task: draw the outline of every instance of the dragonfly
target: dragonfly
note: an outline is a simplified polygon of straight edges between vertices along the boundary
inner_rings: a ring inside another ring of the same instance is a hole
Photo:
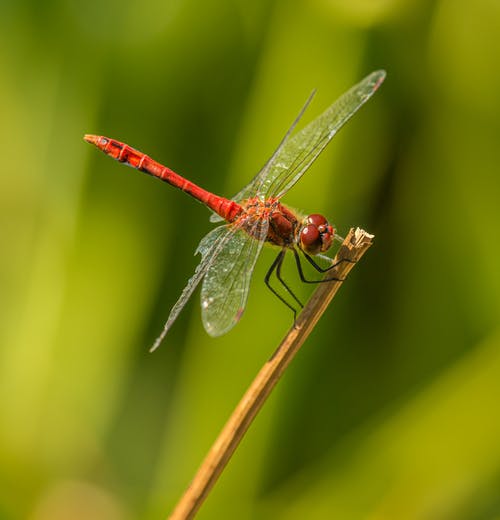
[[[202,203],[212,211],[211,222],[225,222],[211,231],[200,242],[194,254],[201,254],[201,260],[170,313],[162,331],[152,346],[151,352],[159,346],[198,285],[202,282],[201,293],[202,322],[208,334],[215,337],[225,334],[240,320],[246,305],[252,273],[264,243],[276,246],[280,250],[265,277],[267,287],[296,314],[296,308],[271,285],[270,281],[273,274],[298,306],[303,306],[280,274],[287,250],[293,253],[301,280],[307,284],[339,280],[334,276],[327,276],[320,280],[310,280],[305,277],[301,263],[301,255],[319,272],[324,273],[335,268],[342,260],[335,262],[324,254],[332,245],[334,240],[342,241],[335,229],[324,216],[317,214],[305,216],[281,203],[281,199],[309,168],[339,130],[378,89],[387,74],[382,69],[371,73],[345,93],[319,116],[297,133],[292,133],[316,93],[311,94],[274,153],[250,183],[230,199],[216,195],[202,188],[125,143],[103,136],[87,134],[83,138],[114,159],[177,187]],[[327,267],[323,267],[312,258],[320,258],[328,262]]]

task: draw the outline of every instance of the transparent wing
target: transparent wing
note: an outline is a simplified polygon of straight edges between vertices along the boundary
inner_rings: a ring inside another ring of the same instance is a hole
[[[237,193],[232,199],[238,202],[246,199],[250,197],[255,196],[257,191],[256,187],[260,185],[263,179],[265,179],[268,175],[281,155],[293,131],[311,102],[315,94],[315,91],[313,91],[302,108],[280,143],[278,147],[265,165],[249,184]]]
[[[209,218],[210,222],[215,223],[224,221],[225,220],[216,213],[214,212],[213,211]],[[234,200],[236,199],[231,199]]]
[[[209,218],[210,222],[215,223],[223,221],[224,219],[217,214],[218,213],[213,212],[212,213]]]
[[[275,161],[287,141],[312,100],[316,91],[314,90],[309,97],[297,116],[280,143],[278,147],[262,169],[259,172],[252,180],[252,181],[230,199],[239,202],[257,194],[257,187],[260,183],[260,179],[266,176],[269,170],[272,168]],[[210,222],[218,222],[224,220],[218,214],[213,213],[210,218]]]
[[[276,150],[264,167],[249,184],[232,198],[237,202],[256,195],[263,199],[270,197],[281,197],[294,185],[311,165],[338,131],[373,94],[378,88],[385,78],[386,74],[385,70],[379,70],[370,74],[344,94],[325,111],[302,130],[292,137],[290,135],[313,97],[313,92]],[[219,216],[214,214],[209,219],[214,222],[222,220]]]
[[[251,193],[257,193],[261,198],[280,197],[290,189],[300,178],[339,130],[366,101],[373,95],[385,78],[386,74],[382,69],[372,73],[344,94],[323,113],[302,130],[290,138],[285,140],[273,156],[270,166],[263,169],[257,176],[248,188]]]
[[[344,94],[324,112],[302,130],[291,138],[281,150],[275,161],[274,166],[261,181],[257,191],[264,197],[282,197],[300,178],[324,149],[338,131],[376,91],[387,75],[383,69],[372,73]]]
[[[211,263],[207,270],[202,286],[201,295],[202,320],[207,333],[214,337],[219,336],[229,331],[240,319],[245,309],[251,277],[254,269],[255,264],[267,235],[268,221],[259,220],[255,228],[256,238],[241,230],[237,230],[225,241],[218,255],[217,263]]]
[[[163,330],[150,350],[152,352],[159,346],[195,289],[203,277],[214,263],[215,260],[224,248],[225,244],[229,242],[234,232],[233,228],[228,225],[226,226],[219,226],[207,234],[201,241],[197,248],[195,254],[200,253],[202,258],[193,275],[189,280],[181,295],[171,310],[168,318]]]

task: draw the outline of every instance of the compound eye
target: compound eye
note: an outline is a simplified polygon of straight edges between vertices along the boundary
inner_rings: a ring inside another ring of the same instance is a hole
[[[307,223],[315,225],[317,227],[324,226],[328,224],[328,223],[326,219],[323,215],[317,214],[312,214],[307,217]]]
[[[316,225],[312,224],[303,227],[300,234],[300,239],[301,247],[306,253],[314,255],[320,252],[322,247],[322,240],[321,235]]]
[[[325,217],[319,214],[311,214],[304,221],[303,226],[300,232],[300,246],[304,252],[311,255],[315,255],[319,253],[327,251],[330,248],[335,235],[335,229],[330,225]]]
[[[103,147],[107,145],[109,141],[106,137],[100,137],[99,140],[99,145]]]

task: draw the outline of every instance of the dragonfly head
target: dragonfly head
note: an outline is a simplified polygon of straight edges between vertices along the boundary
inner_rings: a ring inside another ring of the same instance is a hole
[[[335,236],[335,230],[329,223],[324,216],[317,214],[312,214],[305,218],[300,228],[299,235],[299,243],[302,250],[306,253],[311,255],[315,255],[326,251],[330,248]]]

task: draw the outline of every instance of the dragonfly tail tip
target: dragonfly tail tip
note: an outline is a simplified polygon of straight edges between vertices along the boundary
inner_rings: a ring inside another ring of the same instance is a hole
[[[83,138],[85,141],[91,144],[96,144],[98,138],[99,137],[91,134],[85,134]]]

